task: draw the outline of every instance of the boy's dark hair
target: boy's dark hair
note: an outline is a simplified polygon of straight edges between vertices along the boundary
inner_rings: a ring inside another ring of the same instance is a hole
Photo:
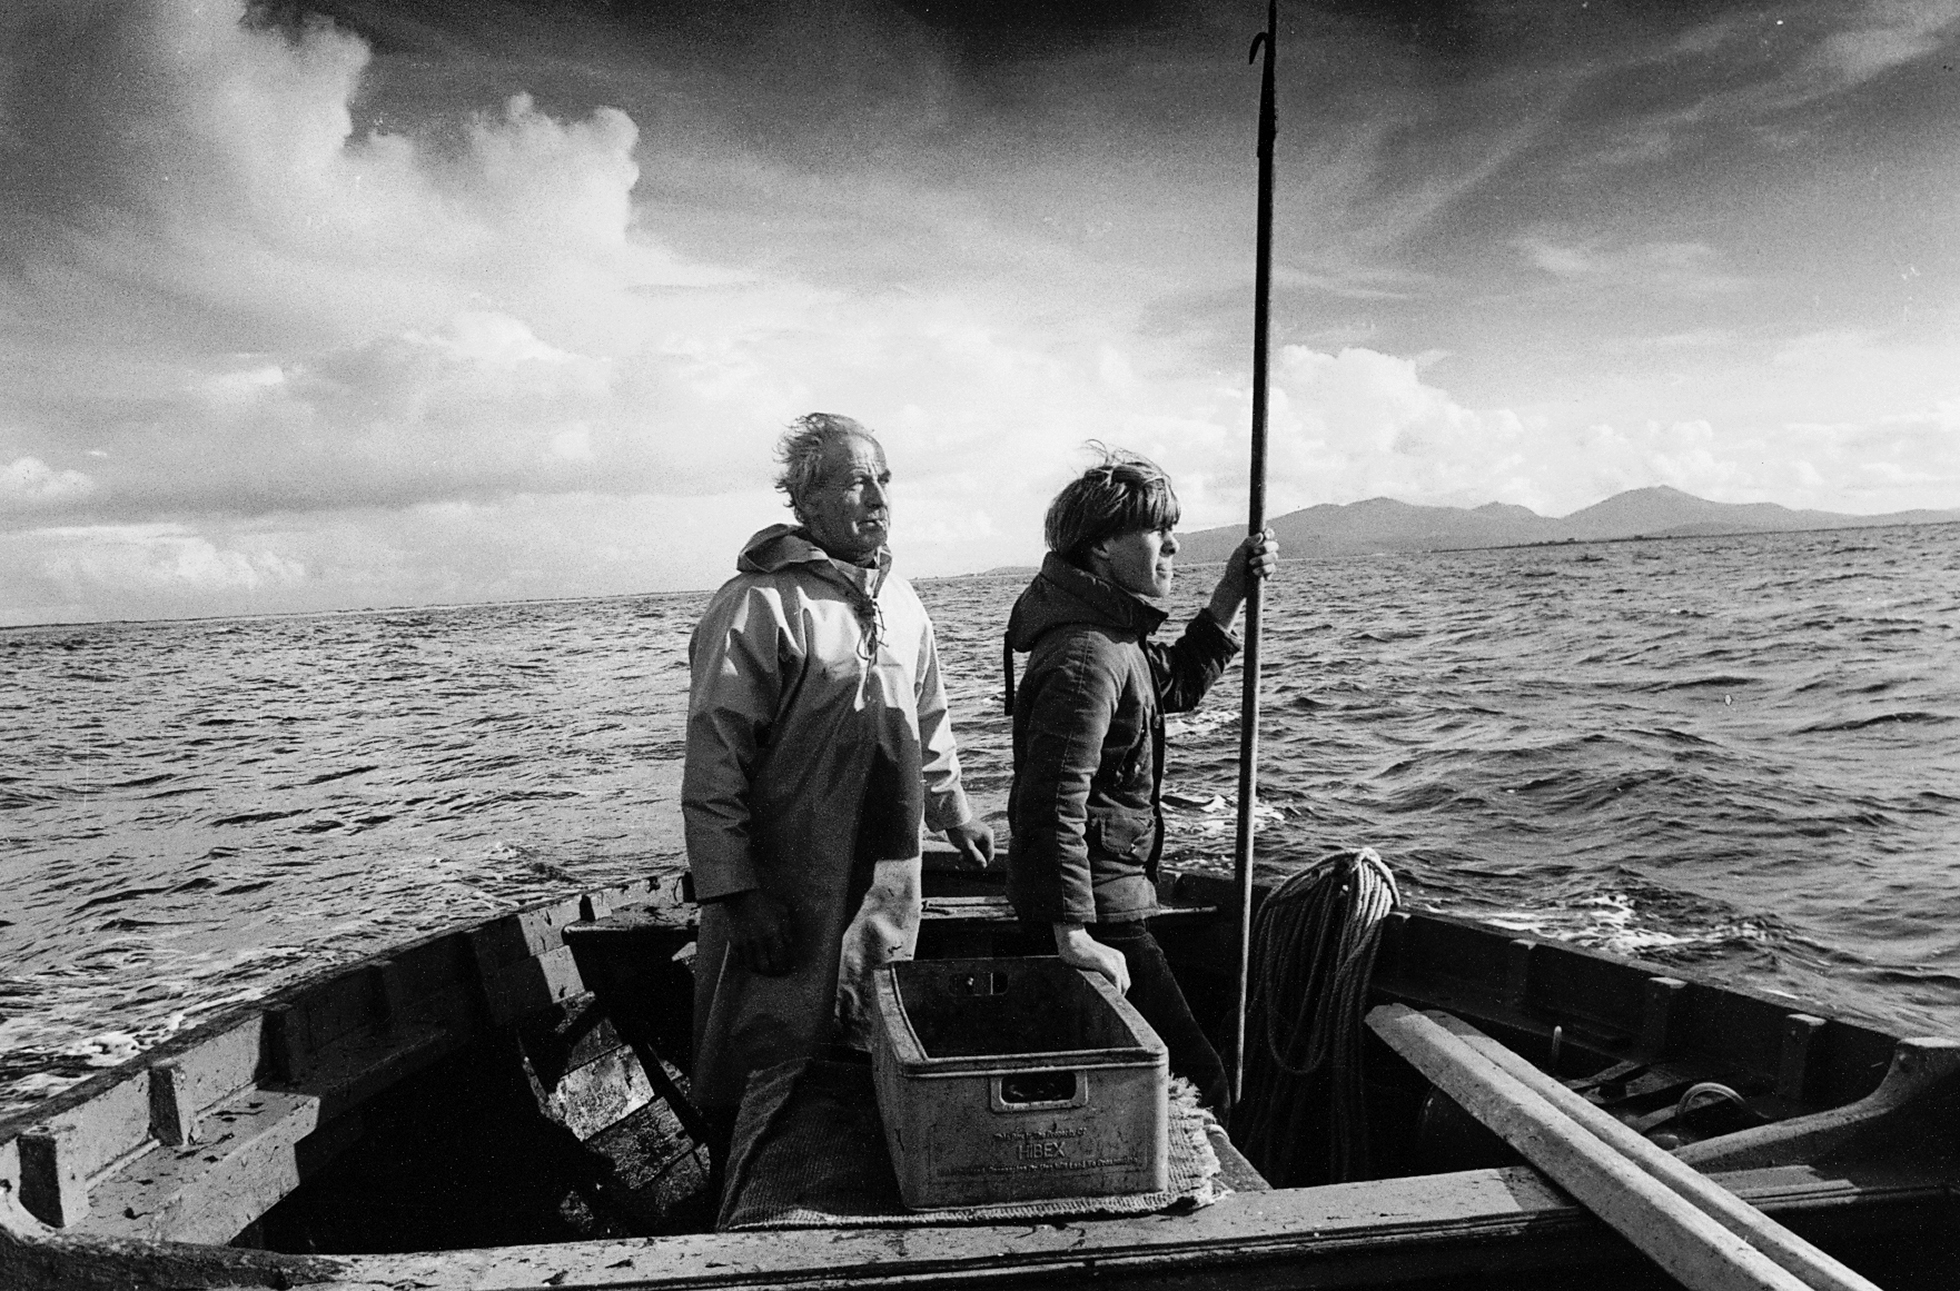
[[[1099,454],[1099,462],[1063,488],[1053,500],[1045,518],[1045,536],[1048,548],[1072,564],[1083,565],[1088,550],[1101,542],[1121,535],[1175,526],[1180,517],[1180,507],[1167,475],[1148,459],[1092,442],[1091,447]]]

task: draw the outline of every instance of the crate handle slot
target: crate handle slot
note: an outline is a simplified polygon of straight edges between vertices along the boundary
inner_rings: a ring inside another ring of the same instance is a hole
[[[997,996],[1008,993],[1012,985],[1011,979],[1007,973],[999,971],[972,973],[947,979],[945,984],[948,994],[973,997]]]
[[[1088,1103],[1088,1082],[1085,1071],[1037,1071],[993,1076],[990,1083],[990,1106],[997,1113],[1015,1113],[1078,1108]]]

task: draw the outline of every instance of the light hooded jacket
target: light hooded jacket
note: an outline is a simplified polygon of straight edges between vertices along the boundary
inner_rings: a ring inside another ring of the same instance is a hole
[[[1010,797],[1009,897],[1021,919],[1043,923],[1117,921],[1146,917],[1157,910],[1155,880],[1163,843],[1161,805],[1166,713],[1194,709],[1237,651],[1239,643],[1203,608],[1174,645],[1148,640],[1167,616],[1125,590],[1052,554],[1011,611],[1006,641],[1015,771]],[[1012,653],[1031,652],[1019,690],[1012,683]]]
[[[892,573],[887,551],[869,569],[834,561],[800,529],[778,524],[751,537],[737,562],[738,574],[713,595],[690,641],[691,686],[682,795],[686,842],[701,922],[696,960],[694,1098],[702,1107],[733,1111],[750,1071],[814,1053],[835,1036],[840,1013],[847,1032],[859,1027],[871,968],[913,951],[919,913],[920,828],[944,829],[970,820],[930,619],[908,582]],[[727,919],[717,899],[760,887],[791,906],[796,930],[793,969],[781,978],[750,974],[727,957]]]

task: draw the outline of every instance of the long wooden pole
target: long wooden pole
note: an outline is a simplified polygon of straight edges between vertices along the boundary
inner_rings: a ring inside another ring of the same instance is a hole
[[[1253,367],[1248,534],[1257,534],[1265,528],[1265,480],[1268,394],[1269,308],[1271,268],[1274,142],[1276,135],[1274,92],[1277,19],[1277,0],[1269,0],[1267,29],[1253,40],[1251,57],[1263,56],[1258,138],[1258,178]],[[1234,1102],[1242,1098],[1251,951],[1253,879],[1253,833],[1257,791],[1259,693],[1263,579],[1251,578],[1245,603],[1242,710],[1234,876],[1239,908],[1237,995],[1229,1067]]]
[[[1616,1151],[1817,1291],[1880,1291],[1874,1283],[1702,1174],[1468,1023],[1445,1013],[1424,1013],[1428,1019]]]
[[[1505,1140],[1690,1291],[1812,1291],[1809,1283],[1772,1259],[1569,1117],[1428,1017],[1402,1005],[1384,1005],[1368,1014],[1368,1026],[1444,1093]]]

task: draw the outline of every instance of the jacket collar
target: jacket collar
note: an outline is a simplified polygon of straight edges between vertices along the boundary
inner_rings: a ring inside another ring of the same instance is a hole
[[[1143,638],[1156,630],[1167,618],[1166,612],[1105,579],[1080,568],[1051,552],[1045,556],[1041,570],[1017,601],[1010,616],[1007,638],[1011,649],[1030,651],[1039,637],[1053,628],[1067,624],[1083,624],[1113,629]]]
[[[757,532],[744,545],[737,562],[737,571],[748,573],[776,573],[795,565],[809,565],[812,572],[831,581],[842,583],[866,598],[875,600],[893,566],[889,548],[881,547],[872,566],[866,567],[835,559],[814,542],[806,529],[796,525],[776,524]]]

